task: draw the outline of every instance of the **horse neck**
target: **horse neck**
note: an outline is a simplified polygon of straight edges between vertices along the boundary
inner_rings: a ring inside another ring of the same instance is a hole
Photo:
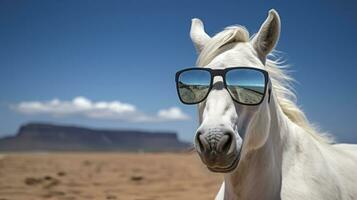
[[[285,115],[276,101],[273,96],[269,106],[271,121],[267,139],[263,146],[258,149],[252,150],[243,156],[236,170],[225,176],[225,199],[280,199],[280,191],[281,187],[283,146],[283,142],[289,134],[290,130],[289,126],[291,122]]]

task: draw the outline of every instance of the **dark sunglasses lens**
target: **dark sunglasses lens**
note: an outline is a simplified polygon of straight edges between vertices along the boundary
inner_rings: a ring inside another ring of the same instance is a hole
[[[257,70],[249,69],[234,69],[226,72],[226,82],[228,90],[231,94],[234,99],[239,102],[245,104],[251,104],[249,105],[259,104],[262,100],[264,96],[265,88],[265,77],[263,72]]]
[[[208,71],[202,70],[196,69],[198,70],[191,70],[185,71],[181,73],[180,74],[178,78],[178,85],[177,83],[178,90],[180,97],[184,104],[185,103],[190,104],[197,103],[203,100],[206,96],[209,91],[211,79],[211,75]]]

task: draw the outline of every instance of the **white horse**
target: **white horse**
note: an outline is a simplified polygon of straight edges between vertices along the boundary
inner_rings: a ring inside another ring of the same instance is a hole
[[[268,16],[257,34],[250,38],[247,30],[241,26],[235,26],[229,27],[212,37],[205,33],[203,23],[198,19],[193,19],[190,34],[192,40],[198,52],[197,66],[201,66],[205,68],[220,69],[241,66],[252,67],[266,70],[269,74],[270,79],[267,89],[271,87],[270,101],[267,95],[261,104],[256,106],[247,106],[236,103],[232,100],[228,92],[222,85],[222,76],[214,76],[213,87],[206,99],[198,105],[200,125],[195,136],[195,147],[203,162],[211,171],[224,173],[224,181],[215,199],[261,200],[265,199],[318,200],[348,200],[357,199],[357,145],[335,144],[325,135],[319,134],[316,130],[307,120],[304,114],[295,103],[295,97],[289,85],[291,79],[282,68],[279,61],[270,59],[269,55],[277,43],[280,32],[280,19],[276,10],[270,10]],[[210,148],[229,149],[225,154],[218,154]],[[223,136],[229,134],[231,139]]]

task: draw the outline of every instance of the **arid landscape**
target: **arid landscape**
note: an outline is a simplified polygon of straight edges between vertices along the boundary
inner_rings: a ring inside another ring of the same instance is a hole
[[[219,188],[222,179],[221,175],[209,172],[201,162],[195,153],[47,153],[12,153],[0,157],[0,199],[3,200],[83,200],[95,199],[102,200],[147,200],[166,199],[170,200],[179,199],[191,199],[200,200],[213,199]]]

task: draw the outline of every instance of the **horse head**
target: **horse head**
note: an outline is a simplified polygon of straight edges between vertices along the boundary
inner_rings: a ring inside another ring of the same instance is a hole
[[[264,98],[260,104],[256,105],[245,105],[234,101],[224,85],[223,77],[218,75],[213,77],[211,89],[205,100],[198,104],[199,116],[199,128],[197,129],[194,141],[195,147],[201,159],[210,170],[216,172],[230,172],[236,168],[241,157],[245,156],[247,152],[257,148],[266,142],[269,126],[269,103],[271,86],[271,82],[268,80]],[[276,10],[271,10],[267,18],[261,27],[259,31],[254,37],[250,38],[247,30],[241,26],[235,26],[229,27],[212,37],[205,33],[204,26],[201,20],[197,19],[192,20],[190,35],[198,53],[197,66],[214,70],[222,70],[234,67],[245,67],[254,68],[260,70],[265,70],[266,57],[272,50],[275,46],[278,40],[280,32],[280,20]]]

